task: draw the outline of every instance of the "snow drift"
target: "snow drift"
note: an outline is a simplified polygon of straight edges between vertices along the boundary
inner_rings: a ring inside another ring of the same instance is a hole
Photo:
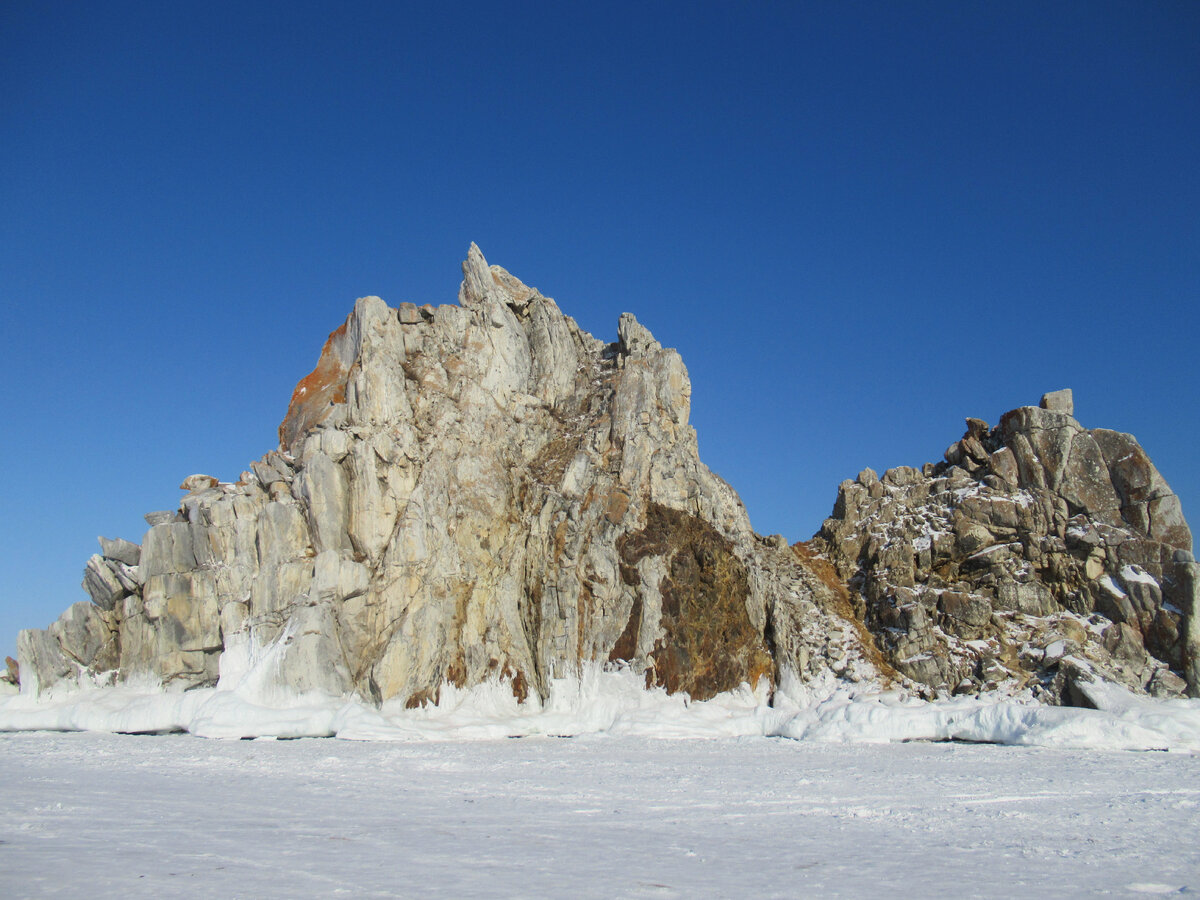
[[[642,678],[627,669],[607,670],[592,665],[578,675],[554,679],[547,699],[516,700],[510,684],[497,678],[467,690],[444,684],[437,702],[410,709],[394,701],[377,708],[354,697],[286,693],[264,674],[273,663],[270,651],[231,665],[216,688],[169,693],[152,684],[87,687],[36,699],[18,694],[0,700],[0,731],[87,731],[125,733],[184,732],[217,739],[329,737],[373,741],[480,740],[541,735],[566,737],[591,734],[670,738],[780,737],[815,742],[959,741],[1076,749],[1200,751],[1200,700],[1147,700],[1111,684],[1097,684],[1090,698],[1097,709],[1046,706],[1025,696],[960,698],[926,701],[899,691],[883,691],[830,679],[811,684],[786,676],[772,695],[765,680],[699,702],[657,687],[647,689]]]

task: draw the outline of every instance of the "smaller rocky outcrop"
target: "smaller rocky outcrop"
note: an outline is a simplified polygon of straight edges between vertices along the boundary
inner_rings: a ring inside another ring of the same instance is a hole
[[[1133,690],[1166,697],[1198,694],[1200,646],[1196,629],[1198,568],[1192,553],[1192,538],[1176,496],[1132,435],[1101,429],[1087,430],[1074,419],[1071,391],[1046,393],[1039,407],[1022,407],[1005,414],[994,429],[981,419],[968,418],[966,433],[946,450],[941,464],[889,469],[881,478],[869,469],[841,485],[834,511],[814,540],[813,547],[830,560],[849,585],[859,613],[893,667],[932,693],[1028,687],[1045,700],[1063,703],[1083,702],[1079,684],[1095,678],[1119,682]]]

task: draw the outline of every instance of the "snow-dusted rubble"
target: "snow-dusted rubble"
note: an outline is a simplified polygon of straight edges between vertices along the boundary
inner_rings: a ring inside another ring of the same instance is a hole
[[[1055,392],[1047,408],[1024,407],[1006,414],[995,430],[979,419],[967,419],[967,433],[947,450],[942,464],[890,469],[881,478],[869,469],[841,485],[834,511],[810,547],[828,559],[851,588],[855,606],[900,680],[928,696],[1023,692],[1050,703],[1089,704],[1085,683],[1110,680],[1133,692],[1168,698],[1198,694],[1197,566],[1191,553],[1191,536],[1173,493],[1131,436],[1100,429],[1086,431],[1070,415],[1070,392]]]

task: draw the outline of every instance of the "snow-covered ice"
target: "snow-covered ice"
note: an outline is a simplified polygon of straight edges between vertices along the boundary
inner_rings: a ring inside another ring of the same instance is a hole
[[[594,670],[556,681],[546,702],[518,703],[504,682],[462,690],[444,686],[439,704],[409,711],[394,703],[378,708],[345,698],[287,695],[247,667],[225,669],[218,688],[170,694],[150,685],[89,688],[42,698],[0,696],[0,747],[0,871],[7,896],[180,897],[403,896],[466,897],[872,896],[878,894],[1008,897],[1033,891],[1069,895],[1200,892],[1200,701],[1153,701],[1100,682],[1082,687],[1096,709],[1048,707],[1018,696],[925,701],[835,681],[802,684],[788,677],[769,700],[765,684],[697,702],[647,689],[632,672]]]
[[[1136,896],[1200,891],[1200,754],[1131,753],[949,743],[835,744],[758,737],[684,741],[596,734],[565,740],[542,737],[457,742],[211,741],[187,735],[0,734],[0,871],[6,897],[122,897],[621,897]]]

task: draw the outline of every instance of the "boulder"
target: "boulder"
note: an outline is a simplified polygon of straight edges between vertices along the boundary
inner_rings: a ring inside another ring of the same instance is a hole
[[[102,609],[111,610],[118,600],[130,593],[123,581],[117,574],[111,562],[98,554],[92,556],[85,567],[82,586],[94,603]]]
[[[101,547],[101,555],[107,560],[115,560],[132,567],[139,564],[141,552],[140,545],[121,539],[111,539],[103,537],[98,537],[98,541]]]
[[[1043,394],[1040,401],[1040,408],[1063,413],[1069,416],[1073,416],[1073,393],[1071,389],[1067,388]]]
[[[180,489],[190,492],[198,491],[216,487],[220,481],[214,477],[201,474],[194,474],[184,479],[180,486]]]

